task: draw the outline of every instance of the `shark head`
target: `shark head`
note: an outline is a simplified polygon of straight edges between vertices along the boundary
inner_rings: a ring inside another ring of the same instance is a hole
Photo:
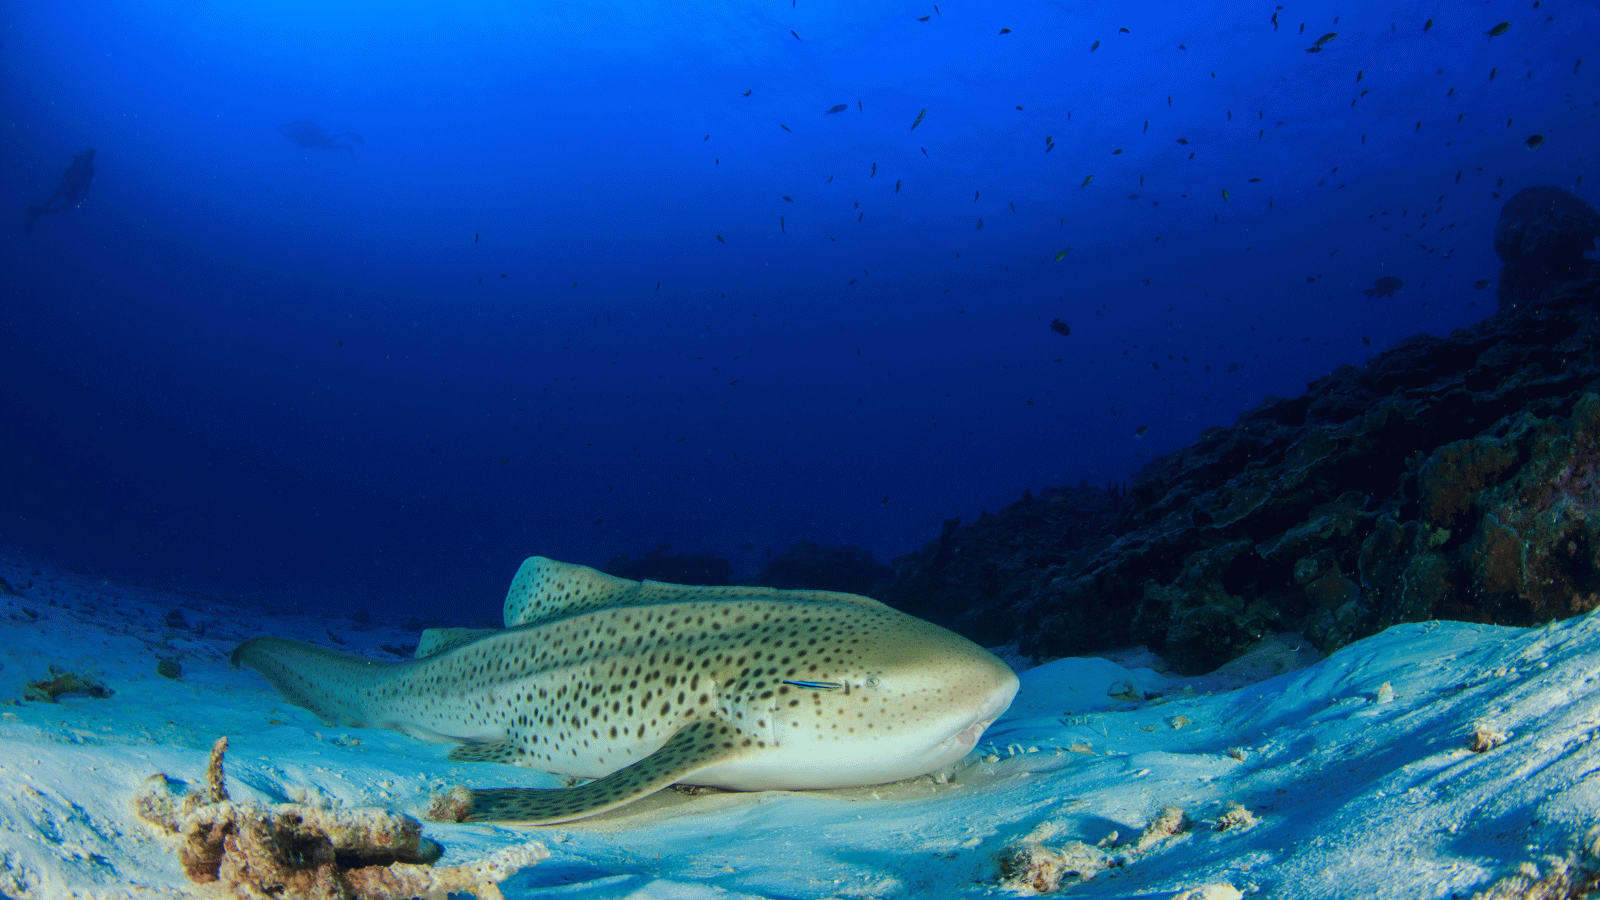
[[[775,666],[768,666],[764,678],[751,685],[747,679],[728,684],[722,693],[739,705],[740,722],[771,738],[768,752],[696,773],[694,783],[745,790],[773,788],[829,788],[880,784],[928,773],[952,764],[970,752],[985,729],[1008,708],[1019,686],[1018,677],[998,658],[964,638],[938,626],[885,607],[865,607],[787,623]],[[802,657],[796,654],[809,647],[813,652]]]

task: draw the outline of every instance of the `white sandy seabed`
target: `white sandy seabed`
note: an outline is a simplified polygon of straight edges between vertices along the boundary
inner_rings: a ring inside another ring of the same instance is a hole
[[[1044,889],[1075,897],[1131,897],[1428,898],[1523,895],[1519,885],[1544,879],[1547,888],[1595,867],[1592,827],[1600,822],[1600,619],[1590,614],[1534,630],[1439,622],[1400,625],[1298,669],[1313,652],[1279,639],[1251,658],[1258,682],[1239,664],[1210,678],[1183,680],[1104,659],[1063,659],[1026,670],[1016,702],[965,761],[947,772],[883,787],[821,792],[695,793],[670,790],[592,820],[541,829],[425,822],[425,835],[445,847],[444,867],[539,842],[550,854],[499,884],[505,898],[918,898],[1014,896]],[[228,736],[227,778],[234,799],[332,808],[377,806],[421,818],[432,797],[455,785],[560,787],[555,776],[510,766],[450,763],[447,745],[422,744],[393,731],[331,728],[286,703],[255,674],[228,665],[229,652],[245,637],[274,633],[392,660],[417,638],[399,627],[309,616],[269,615],[224,603],[119,587],[45,567],[0,562],[0,899],[220,896],[186,879],[170,838],[135,815],[129,799],[154,772],[198,782],[215,739]],[[111,696],[60,695],[55,703],[23,700],[29,683],[49,679],[53,667],[103,682]],[[156,673],[162,659],[182,666],[177,680]]]

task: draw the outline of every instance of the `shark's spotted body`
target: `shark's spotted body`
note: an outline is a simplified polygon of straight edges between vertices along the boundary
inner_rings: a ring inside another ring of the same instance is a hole
[[[954,633],[858,595],[739,587],[692,587],[614,578],[589,568],[533,557],[523,563],[506,598],[505,629],[427,631],[412,662],[382,663],[280,638],[253,638],[235,649],[233,660],[263,674],[286,698],[331,720],[369,727],[392,727],[418,738],[467,743],[451,753],[453,759],[503,762],[599,780],[566,790],[511,789],[474,791],[468,820],[549,824],[595,815],[678,782],[743,790],[829,788],[887,783],[932,771],[961,759],[1013,699],[1019,680],[999,659]]]

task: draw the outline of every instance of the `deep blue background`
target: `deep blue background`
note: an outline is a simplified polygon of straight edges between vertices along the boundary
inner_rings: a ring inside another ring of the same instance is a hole
[[[1594,4],[1326,3],[1267,4],[925,2],[535,3],[0,2],[1,196],[14,226],[0,229],[0,546],[116,576],[273,602],[473,614],[495,611],[518,560],[535,553],[592,565],[657,545],[730,556],[745,574],[796,539],[862,544],[884,561],[937,535],[942,518],[997,508],[1046,484],[1114,482],[1243,410],[1422,330],[1442,334],[1494,310],[1492,228],[1502,201],[1527,184],[1555,184],[1594,200],[1599,58],[1574,65],[1600,38]],[[45,199],[75,150],[98,148],[98,175],[86,202],[21,233],[24,206]],[[275,129],[298,118],[366,138],[354,152],[298,149]],[[1359,292],[1387,274],[1407,282],[1393,298],[1368,299]]]

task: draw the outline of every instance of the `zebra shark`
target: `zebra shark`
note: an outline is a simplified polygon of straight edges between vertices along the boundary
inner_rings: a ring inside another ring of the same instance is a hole
[[[545,825],[570,821],[612,810],[676,783],[749,791],[840,788],[888,783],[935,771],[961,759],[1011,703],[1020,682],[1002,660],[955,633],[862,596],[828,591],[686,586],[614,577],[590,568],[532,556],[518,569],[504,604],[505,629],[434,629],[424,633],[412,661],[381,662],[278,637],[252,637],[234,649],[232,663],[257,671],[287,699],[333,723],[395,729],[422,740],[460,742],[450,759],[507,763],[595,781],[565,789],[475,789],[457,820]]]

